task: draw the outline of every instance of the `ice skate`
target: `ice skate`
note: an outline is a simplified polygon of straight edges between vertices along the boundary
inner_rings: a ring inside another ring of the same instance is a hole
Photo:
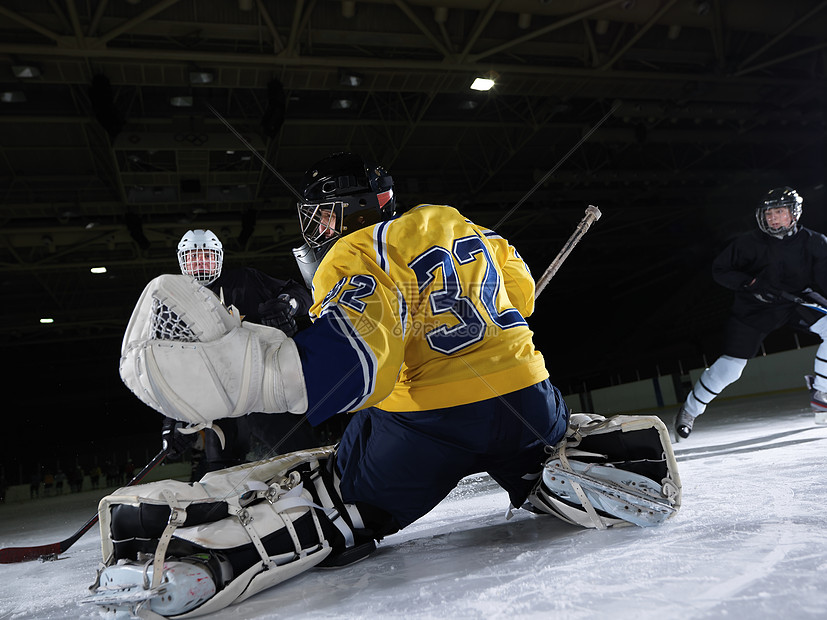
[[[206,555],[190,558],[185,561],[164,562],[161,583],[154,587],[150,586],[154,569],[152,559],[145,562],[122,560],[116,564],[102,568],[90,595],[83,602],[97,604],[104,611],[119,616],[131,617],[136,610],[147,609],[161,617],[180,614],[193,610],[215,595],[219,585],[223,586],[224,577],[222,573],[232,572],[226,564]]]
[[[810,400],[811,406],[814,411],[827,411],[827,392],[817,390],[814,386],[815,376],[813,375],[806,375],[805,379],[810,395]]]
[[[695,418],[688,414],[682,406],[677,415],[675,421],[675,429],[677,442],[682,438],[688,438],[692,431]]]
[[[805,375],[805,381],[810,394],[810,402],[812,410],[814,414],[814,423],[820,425],[827,424],[827,393],[816,390],[814,386],[815,375]]]

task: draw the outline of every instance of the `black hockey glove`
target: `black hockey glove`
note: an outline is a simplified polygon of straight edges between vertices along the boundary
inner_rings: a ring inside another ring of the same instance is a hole
[[[744,289],[750,293],[759,301],[769,304],[779,301],[781,294],[780,290],[764,283],[757,278],[753,278],[751,282],[745,285]]]
[[[261,319],[261,323],[266,326],[278,328],[288,336],[292,337],[297,332],[297,325],[294,317],[298,309],[298,302],[288,294],[281,294],[277,298],[271,299],[260,304],[258,308]]]
[[[183,423],[172,418],[165,417],[163,421],[162,430],[162,447],[167,453],[167,459],[174,460],[181,457],[186,450],[195,444],[196,434],[183,434],[178,430],[184,426]]]

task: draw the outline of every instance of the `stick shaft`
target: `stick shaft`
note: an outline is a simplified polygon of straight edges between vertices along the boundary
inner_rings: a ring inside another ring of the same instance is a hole
[[[535,289],[535,299],[539,296],[550,280],[554,276],[573,249],[588,230],[593,222],[599,219],[601,215],[600,211],[596,206],[590,205],[586,210],[586,214],[577,226],[577,227],[564,246],[545,271],[537,282]]]
[[[793,302],[821,313],[827,315],[827,308],[815,302],[808,301],[796,295],[785,292],[781,292],[780,296],[785,299]]]
[[[0,549],[0,564],[21,562],[38,559],[42,556],[63,553],[98,522],[98,513],[88,520],[84,525],[71,536],[61,541],[42,545],[22,547],[11,547]],[[139,482],[166,457],[166,451],[162,450],[139,472],[124,486],[130,486]]]

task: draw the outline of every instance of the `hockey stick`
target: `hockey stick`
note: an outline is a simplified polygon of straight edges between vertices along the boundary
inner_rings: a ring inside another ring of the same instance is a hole
[[[0,563],[7,564],[28,561],[40,558],[45,559],[53,559],[59,554],[64,552],[70,547],[98,522],[99,517],[97,513],[82,526],[82,527],[71,536],[59,542],[36,546],[20,547],[9,547],[0,549]],[[130,486],[139,482],[163,460],[167,454],[166,450],[162,450],[139,472],[124,486]]]
[[[586,210],[586,214],[577,227],[575,231],[561,250],[537,282],[535,289],[535,299],[537,298],[557,271],[574,247],[588,230],[592,223],[598,220],[602,214],[596,206],[590,205]],[[616,100],[606,114],[586,132],[576,144],[550,169],[543,176],[499,221],[494,228],[497,229],[583,144],[622,104],[622,100]]]
[[[814,310],[822,314],[827,315],[827,308],[817,303],[808,301],[800,297],[793,294],[781,291],[779,296],[784,299]]]
[[[564,246],[545,271],[537,282],[535,289],[535,299],[539,296],[548,283],[558,270],[575,246],[589,229],[592,223],[596,221],[601,217],[601,213],[598,207],[589,204],[586,210],[586,214],[580,222],[577,227]]]

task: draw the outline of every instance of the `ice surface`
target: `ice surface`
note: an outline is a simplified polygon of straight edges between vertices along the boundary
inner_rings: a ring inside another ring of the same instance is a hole
[[[683,487],[683,507],[674,518],[655,528],[628,527],[599,531],[581,529],[549,517],[520,512],[506,522],[507,496],[484,474],[466,479],[444,502],[418,522],[385,540],[373,556],[345,568],[311,571],[206,618],[258,619],[267,618],[475,618],[643,619],[724,618],[827,618],[827,426],[815,426],[804,392],[715,403],[696,423],[692,437],[675,445]],[[0,565],[0,619],[101,618],[96,608],[80,604],[100,562],[99,535],[95,527],[56,561]],[[0,547],[61,541],[79,528],[94,512],[99,498],[91,492],[0,506]],[[671,426],[671,412],[662,415]]]

